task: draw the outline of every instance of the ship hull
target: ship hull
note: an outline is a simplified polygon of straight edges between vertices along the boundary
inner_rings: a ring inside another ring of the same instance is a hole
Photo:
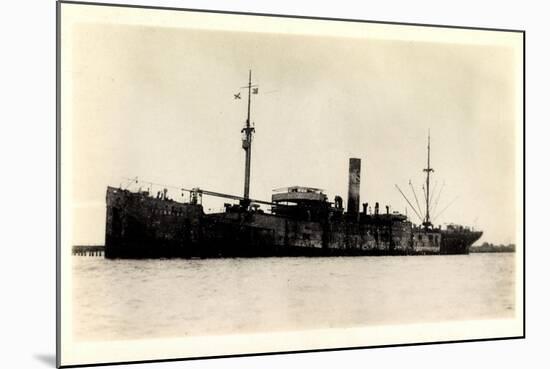
[[[470,246],[481,237],[483,233],[479,231],[473,231],[461,228],[448,230],[417,228],[413,230],[413,247],[418,253],[446,255],[469,254]]]
[[[449,232],[442,232],[442,245],[440,253],[445,255],[460,254],[469,254],[470,246],[482,236],[482,232],[467,231]]]
[[[196,258],[295,256],[356,256],[452,254],[467,253],[470,245],[475,241],[468,237],[450,236],[441,233],[436,237],[416,235],[411,223],[382,216],[370,218],[366,221],[358,221],[345,218],[337,219],[313,220],[295,219],[261,212],[241,211],[205,214],[201,205],[154,198],[147,195],[109,187],[106,198],[107,206],[105,252],[106,258]]]

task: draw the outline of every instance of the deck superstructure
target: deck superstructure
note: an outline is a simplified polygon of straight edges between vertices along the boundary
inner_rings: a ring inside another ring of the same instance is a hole
[[[206,190],[197,187],[190,189],[180,188],[189,194],[189,202],[178,202],[168,197],[166,188],[152,196],[149,191],[131,191],[120,188],[108,187],[106,199],[107,206],[105,256],[109,258],[176,257],[222,257],[289,256],[299,255],[318,256],[349,255],[402,255],[468,253],[469,246],[481,236],[481,232],[475,232],[460,226],[444,230],[433,226],[430,217],[430,175],[433,171],[430,165],[430,142],[428,137],[428,154],[426,188],[426,212],[421,226],[415,226],[405,215],[391,211],[388,204],[383,211],[378,201],[360,203],[361,169],[361,158],[349,158],[347,205],[345,209],[343,198],[337,194],[332,202],[322,189],[302,186],[292,186],[274,190],[270,200],[259,200],[250,198],[252,136],[255,129],[250,117],[252,95],[257,93],[257,85],[252,83],[252,74],[250,70],[247,86],[247,116],[242,133],[242,147],[245,152],[244,190],[242,196]],[[205,214],[202,204],[202,196],[214,196],[233,201],[225,204],[225,211]]]

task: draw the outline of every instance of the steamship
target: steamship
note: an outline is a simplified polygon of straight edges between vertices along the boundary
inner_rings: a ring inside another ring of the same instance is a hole
[[[232,195],[195,188],[181,190],[189,193],[189,201],[183,202],[173,200],[167,194],[166,188],[153,194],[148,190],[133,191],[109,186],[106,193],[106,217],[105,258],[164,258],[179,257],[188,258],[298,256],[410,255],[443,254],[467,254],[471,245],[482,236],[482,232],[458,225],[451,225],[444,229],[433,225],[430,218],[430,173],[434,171],[430,166],[430,145],[428,136],[428,158],[426,171],[426,210],[420,225],[416,225],[405,215],[390,211],[387,205],[384,212],[376,202],[372,212],[367,203],[360,204],[360,187],[361,159],[349,158],[348,191],[346,209],[342,197],[336,196],[331,203],[323,190],[317,188],[294,186],[274,190],[270,201],[251,199],[249,195],[252,136],[255,130],[250,121],[251,92],[254,86],[249,71],[248,90],[248,112],[245,126],[242,130],[242,147],[245,152],[244,196]],[[223,212],[205,213],[202,204],[202,196],[213,196],[228,199]],[[262,210],[261,205],[268,206],[270,210]]]

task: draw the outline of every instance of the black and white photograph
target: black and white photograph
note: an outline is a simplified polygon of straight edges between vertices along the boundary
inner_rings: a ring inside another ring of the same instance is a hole
[[[61,2],[57,4],[58,19],[59,271],[58,365],[65,366],[389,346],[524,337],[524,32],[520,30],[469,28],[140,7],[110,6]]]

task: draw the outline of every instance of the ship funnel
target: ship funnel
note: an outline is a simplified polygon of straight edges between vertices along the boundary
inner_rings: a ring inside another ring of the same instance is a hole
[[[347,212],[350,214],[359,214],[360,198],[360,181],[361,163],[361,159],[355,158],[349,158],[349,176],[348,195]]]

